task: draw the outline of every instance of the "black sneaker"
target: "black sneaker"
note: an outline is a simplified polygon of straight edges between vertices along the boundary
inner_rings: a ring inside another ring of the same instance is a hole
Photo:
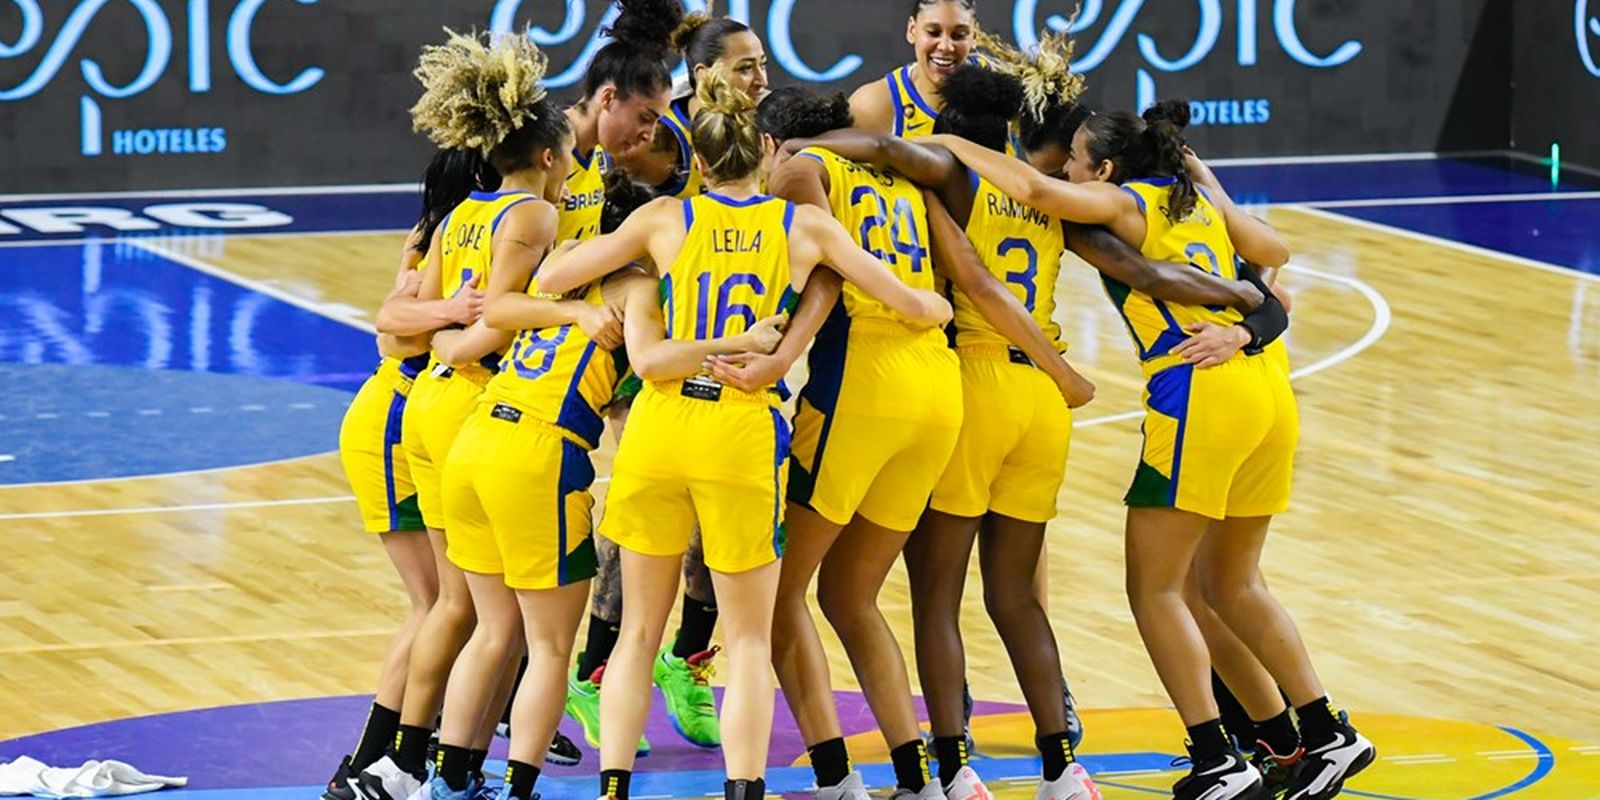
[[[1351,726],[1341,714],[1340,723],[1331,742],[1307,750],[1295,768],[1284,800],[1328,800],[1338,794],[1346,780],[1362,771],[1376,759],[1376,747]]]
[[[351,756],[345,755],[342,759],[334,777],[330,780],[321,796],[321,800],[356,800],[355,790],[349,785],[349,781],[355,774],[351,767]]]
[[[1262,794],[1262,776],[1236,751],[1230,751],[1220,758],[1205,761],[1193,760],[1190,773],[1173,786],[1173,800],[1257,800]]]
[[[1298,748],[1286,757],[1275,754],[1265,741],[1257,741],[1250,758],[1252,764],[1263,775],[1263,800],[1281,800],[1286,793],[1296,767],[1305,754],[1304,748]]]
[[[546,762],[560,766],[576,766],[582,761],[582,753],[572,740],[558,730],[554,735],[546,756]]]

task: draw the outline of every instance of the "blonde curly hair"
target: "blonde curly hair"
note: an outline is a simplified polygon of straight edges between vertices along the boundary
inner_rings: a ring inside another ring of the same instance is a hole
[[[461,34],[446,28],[447,42],[425,47],[413,74],[423,86],[423,95],[410,110],[415,131],[424,132],[439,147],[477,150],[487,156],[518,131],[531,123],[550,122],[549,116],[561,113],[546,101],[548,93],[542,83],[549,60],[525,34]]]
[[[1052,106],[1074,104],[1085,88],[1084,76],[1072,72],[1071,65],[1075,44],[1062,32],[1045,33],[1031,54],[1027,54],[983,31],[977,33],[977,46],[990,56],[992,68],[1017,78],[1024,89],[1023,113],[1041,122]]]
[[[695,90],[702,107],[693,120],[693,140],[696,152],[704,159],[708,177],[715,181],[740,180],[760,169],[765,155],[761,133],[756,123],[757,107],[747,93],[732,86],[721,66],[706,72]]]

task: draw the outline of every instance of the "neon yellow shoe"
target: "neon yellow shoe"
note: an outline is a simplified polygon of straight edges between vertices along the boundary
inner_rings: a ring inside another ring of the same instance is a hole
[[[670,720],[679,734],[690,743],[703,748],[715,748],[721,745],[720,728],[713,692],[707,681],[713,672],[712,659],[720,649],[715,647],[684,659],[673,656],[670,645],[660,652],[653,666],[654,683],[662,690]]]
[[[580,679],[577,674],[577,666],[574,665],[573,673],[569,676],[568,691],[564,707],[566,715],[580,724],[583,729],[584,737],[589,746],[598,751],[600,747],[600,685],[605,667],[601,666],[587,679]],[[641,735],[636,753],[639,757],[649,755],[651,747],[647,739]],[[579,654],[578,661],[582,661],[582,654]]]

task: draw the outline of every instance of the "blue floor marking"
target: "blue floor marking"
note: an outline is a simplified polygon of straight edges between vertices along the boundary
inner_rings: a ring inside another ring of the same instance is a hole
[[[415,223],[420,207],[420,192],[341,192],[308,194],[233,195],[222,197],[190,197],[155,196],[0,202],[0,242],[26,242],[81,238],[88,236],[279,233],[305,233],[335,231],[405,231]],[[116,225],[79,221],[83,212],[66,209],[90,209],[92,213],[120,218]]]
[[[332,451],[337,445],[339,423],[349,399],[378,361],[370,334],[133,247],[96,243],[79,247],[48,246],[7,248],[0,267],[0,427],[0,485],[127,477],[252,464]]]
[[[1566,267],[1592,274],[1600,274],[1600,238],[1593,234],[1600,225],[1600,200],[1542,200],[1538,201],[1441,204],[1333,209],[1336,213]]]
[[[1552,192],[1547,167],[1536,173],[1524,163],[1500,157],[1483,159],[1462,159],[1448,158],[1393,161],[1217,166],[1215,172],[1234,200],[1243,203],[1294,203],[1342,200]],[[1562,191],[1597,188],[1594,181],[1576,176],[1563,179]]]

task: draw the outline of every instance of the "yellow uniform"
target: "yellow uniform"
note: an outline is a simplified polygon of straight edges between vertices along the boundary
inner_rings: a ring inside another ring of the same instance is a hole
[[[565,181],[566,196],[560,209],[556,241],[585,240],[598,235],[605,197],[604,191],[605,181],[603,167],[605,156],[602,150],[597,147],[585,158],[574,149],[572,153],[572,163]]]
[[[614,391],[626,361],[597,346],[576,324],[519,332],[498,373],[486,387],[474,413],[463,426],[451,450],[444,474],[444,512],[449,533],[447,557],[462,570],[485,574],[503,574],[508,587],[526,590],[547,589],[589,579],[595,575],[596,559],[591,533],[594,500],[589,490],[595,476],[589,453],[596,447],[603,428],[602,410]],[[584,301],[596,305],[604,304],[599,282],[589,286]]]
[[[403,417],[402,441],[415,483],[422,517],[429,528],[443,529],[442,470],[459,428],[476,404],[477,397],[498,366],[499,354],[491,354],[475,365],[447,365],[433,358],[431,367],[416,380]],[[511,206],[540,199],[528,192],[473,193],[450,213],[441,226],[441,297],[450,297],[470,285],[486,287],[491,266],[493,233]]]
[[[918,328],[850,283],[845,283],[841,304],[819,333],[809,359],[810,377],[797,405],[789,500],[805,505],[835,524],[846,524],[858,513],[875,524],[899,531],[912,531],[953,451],[962,422],[960,369],[942,330]],[[823,149],[807,148],[800,155],[818,159],[828,170],[832,214],[900,279],[914,288],[933,289],[926,207],[919,189],[902,177],[851,162]]]
[[[1143,456],[1125,501],[1134,507],[1172,507],[1214,518],[1272,515],[1287,509],[1292,477],[1293,456],[1298,437],[1298,411],[1286,374],[1272,355],[1237,355],[1218,367],[1196,369],[1168,351],[1187,337],[1184,326],[1199,321],[1231,326],[1242,318],[1234,309],[1183,305],[1156,300],[1105,276],[1107,292],[1122,315],[1139,354],[1146,378]],[[1220,213],[1202,194],[1192,215],[1179,222],[1169,221],[1167,205],[1173,179],[1130,181],[1123,187],[1137,198],[1149,229],[1140,251],[1150,259],[1185,262],[1229,280],[1236,278],[1236,256]]]
[[[648,555],[672,555],[684,552],[698,523],[707,566],[722,573],[738,573],[769,564],[783,554],[783,499],[790,430],[779,412],[776,392],[744,393],[700,376],[682,381],[647,382],[635,402],[617,454],[601,532],[624,548]],[[712,192],[682,201],[687,234],[682,250],[663,275],[664,317],[669,338],[703,340],[739,334],[761,319],[779,312],[792,294],[787,235],[794,211],[789,202],[762,196],[737,201]]]
[[[940,114],[928,104],[914,84],[911,72],[912,64],[907,64],[886,74],[885,78],[894,112],[894,123],[893,134],[908,139],[915,139],[932,135]],[[1006,154],[1020,157],[1021,148],[1013,130],[1007,137]],[[973,55],[968,61],[981,67],[989,67],[987,60]]]
[[[401,444],[402,420],[414,379],[428,366],[426,355],[404,360],[384,357],[373,375],[365,381],[347,410],[341,425],[339,442],[340,458],[367,531],[374,533],[423,530],[423,526],[411,472]]]
[[[692,131],[692,118],[688,112],[688,99],[681,98],[671,103],[668,113],[659,120],[672,135],[677,143],[680,168],[677,174],[666,184],[655,188],[658,194],[684,199],[690,198],[705,191],[704,179],[693,156]]]
[[[1055,517],[1057,495],[1063,480],[1071,437],[1072,415],[1054,381],[995,329],[965,294],[955,290],[953,336],[960,359],[965,416],[955,452],[932,494],[931,508],[955,516],[976,517],[990,511],[1027,522],[1046,522]],[[1031,313],[1036,323],[1064,351],[1059,327],[1054,321],[1054,293],[1065,243],[1061,222],[1012,199],[975,175],[976,191],[966,233],[987,267]]]

